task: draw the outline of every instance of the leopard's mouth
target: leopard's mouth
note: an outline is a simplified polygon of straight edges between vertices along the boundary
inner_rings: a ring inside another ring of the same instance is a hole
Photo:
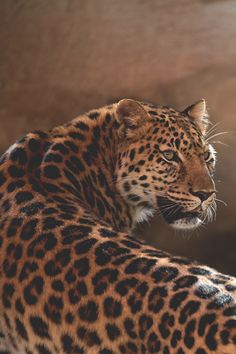
[[[167,223],[177,229],[193,229],[197,227],[201,224],[202,224],[202,221],[200,217],[201,214],[198,212],[184,212],[181,206],[167,198],[163,197],[158,197],[157,200],[158,205],[163,217]]]

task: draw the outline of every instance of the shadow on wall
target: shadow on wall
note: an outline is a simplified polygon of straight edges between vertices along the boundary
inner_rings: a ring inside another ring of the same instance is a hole
[[[235,131],[236,91],[236,49],[234,45],[236,33],[236,4],[234,0],[220,1],[181,0],[177,2],[169,0],[150,1],[134,0],[127,2],[118,2],[114,0],[89,0],[85,1],[67,0],[53,0],[49,2],[34,2],[9,0],[0,2],[0,42],[1,46],[0,69],[0,150],[3,151],[20,135],[28,131],[38,129],[47,129],[62,123],[91,108],[98,107],[122,97],[129,97],[172,106],[178,109],[182,109],[189,104],[202,97],[207,99],[210,113],[214,122],[219,124],[219,130]],[[219,198],[227,201],[228,207],[219,204],[217,221],[196,233],[192,237],[177,235],[157,218],[149,225],[142,226],[138,231],[144,238],[163,249],[203,261],[227,273],[236,274],[236,220],[235,216],[236,204],[235,191],[236,179],[235,134],[228,134],[222,141],[230,146],[216,145],[219,152],[217,180],[222,180],[217,185],[219,192]]]

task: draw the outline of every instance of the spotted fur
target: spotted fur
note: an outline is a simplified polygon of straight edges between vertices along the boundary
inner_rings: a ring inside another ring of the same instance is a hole
[[[212,178],[215,156],[205,137],[206,121],[204,102],[200,101],[181,113],[166,107],[159,107],[130,100],[123,100],[116,104],[92,111],[48,132],[36,131],[21,138],[1,157],[0,168],[0,354],[26,354],[87,353],[111,354],[122,353],[205,354],[209,353],[230,354],[236,353],[236,282],[234,278],[221,274],[210,268],[180,257],[169,255],[142,242],[130,235],[136,223],[150,216],[159,208],[168,223],[176,227],[196,227],[214,203],[215,190]]]

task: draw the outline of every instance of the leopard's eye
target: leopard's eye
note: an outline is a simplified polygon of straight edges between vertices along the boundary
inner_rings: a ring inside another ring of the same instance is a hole
[[[211,155],[210,151],[208,150],[204,152],[204,160],[207,161],[210,159]]]
[[[177,159],[177,156],[175,152],[171,150],[167,150],[162,152],[164,158],[168,161],[172,161]]]

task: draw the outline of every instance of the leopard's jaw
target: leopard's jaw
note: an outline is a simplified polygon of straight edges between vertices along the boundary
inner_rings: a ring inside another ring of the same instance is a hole
[[[170,224],[169,225],[175,229],[182,230],[192,230],[197,228],[203,223],[201,219],[199,217],[195,217],[191,218],[187,217],[186,218],[182,218],[174,221]]]

